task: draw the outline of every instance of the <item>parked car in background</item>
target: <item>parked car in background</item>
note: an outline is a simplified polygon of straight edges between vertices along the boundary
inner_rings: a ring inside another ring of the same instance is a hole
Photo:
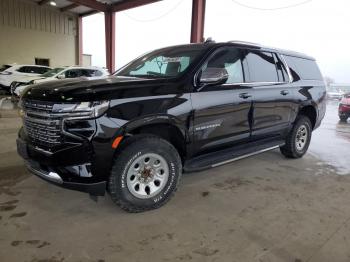
[[[13,81],[17,81],[24,77],[33,76],[39,76],[52,69],[50,67],[37,65],[11,65],[11,66],[4,70],[4,71],[0,72],[0,87],[6,91],[10,91],[10,86]]]
[[[110,75],[107,69],[96,67],[90,67],[72,66],[70,67],[58,67],[51,70],[40,76],[31,76],[25,77],[11,83],[11,92],[14,96],[19,97],[25,88],[30,85],[50,81],[62,79],[76,78],[80,77],[84,77],[88,79],[96,79]]]
[[[328,88],[327,91],[327,98],[331,100],[341,100],[344,94],[344,93],[341,89],[333,88]]]
[[[340,120],[345,122],[350,116],[350,93],[348,93],[344,95],[339,104],[339,107],[338,112]]]
[[[3,64],[5,65],[1,66],[0,71],[1,72],[11,67],[13,65],[11,64]]]

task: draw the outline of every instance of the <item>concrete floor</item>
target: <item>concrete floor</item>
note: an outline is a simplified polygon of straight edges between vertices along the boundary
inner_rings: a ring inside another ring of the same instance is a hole
[[[198,173],[186,174],[176,195],[167,205],[158,210],[140,214],[127,214],[114,205],[108,196],[95,203],[85,194],[58,188],[28,174],[15,151],[16,132],[21,123],[13,110],[2,110],[0,124],[0,261],[116,261],[120,262],[151,261],[247,261],[272,262],[276,261],[307,262],[350,261],[350,180],[348,162],[350,139],[350,123],[339,125],[335,103],[329,105],[327,116],[321,128],[315,132],[309,153],[300,160],[289,160],[282,157],[278,150],[266,153],[217,168]]]

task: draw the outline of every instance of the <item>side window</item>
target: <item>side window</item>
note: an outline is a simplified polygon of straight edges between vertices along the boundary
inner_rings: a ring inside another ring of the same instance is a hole
[[[321,73],[316,63],[317,62],[313,60],[296,57],[290,56],[285,56],[286,61],[291,71],[294,80],[298,80],[302,79],[307,80],[322,80],[323,78]]]
[[[250,76],[250,81],[253,82],[276,82],[280,81],[278,79],[277,70],[274,57],[273,57],[272,53],[267,52],[255,51],[248,51],[247,57],[246,58],[248,63]]]
[[[205,64],[202,69],[203,71],[207,68],[225,68],[229,76],[226,84],[242,83],[244,82],[244,78],[242,62],[242,54],[240,49],[234,48],[226,48],[228,49],[223,49],[214,54]]]
[[[102,76],[103,74],[101,71],[97,70],[95,70],[93,76],[96,77]]]
[[[81,76],[88,77],[92,77],[94,72],[93,70],[83,69],[81,71]]]
[[[67,70],[65,73],[65,77],[68,78],[76,78],[80,76],[81,74],[80,75],[80,70],[76,69],[72,69],[74,70]]]
[[[19,72],[24,73],[28,73],[29,71],[27,66],[23,66],[18,69],[16,70]]]
[[[38,74],[42,74],[48,71],[48,69],[44,67],[31,67],[31,72],[34,73]]]

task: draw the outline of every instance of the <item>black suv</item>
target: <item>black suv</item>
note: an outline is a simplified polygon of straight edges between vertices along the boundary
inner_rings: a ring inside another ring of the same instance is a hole
[[[48,181],[66,188],[87,192],[94,196],[104,195],[107,189],[114,202],[126,211],[139,212],[160,207],[167,202],[176,190],[183,171],[190,172],[218,166],[239,159],[279,147],[283,155],[290,158],[301,158],[308,149],[312,131],[320,125],[326,110],[326,91],[322,76],[314,59],[303,54],[260,46],[255,44],[240,42],[183,45],[164,48],[149,53],[134,60],[108,78],[96,80],[71,79],[34,85],[26,91],[21,100],[24,127],[20,130],[17,142],[18,152],[25,160],[30,171]]]

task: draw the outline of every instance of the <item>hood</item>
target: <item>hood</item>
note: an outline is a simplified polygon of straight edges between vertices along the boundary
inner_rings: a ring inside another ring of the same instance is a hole
[[[44,77],[32,76],[25,76],[18,78],[19,79],[15,82],[25,83],[28,83],[33,80],[36,80],[45,79]]]
[[[23,95],[23,99],[28,99],[48,101],[59,102],[78,102],[97,101],[133,97],[137,97],[155,95],[162,95],[166,94],[170,91],[169,88],[174,87],[176,81],[169,79],[150,79],[130,77],[122,77],[110,76],[100,79],[96,79],[92,80],[79,78],[61,80],[59,81],[51,81],[32,85],[27,89]]]

